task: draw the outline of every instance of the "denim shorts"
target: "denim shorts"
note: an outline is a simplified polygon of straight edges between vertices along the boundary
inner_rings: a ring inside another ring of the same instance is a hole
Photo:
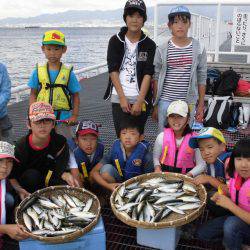
[[[121,176],[119,174],[116,168],[116,167],[111,164],[105,164],[105,166],[104,164],[100,170],[100,174],[104,173],[108,173],[110,176],[114,178],[116,182],[122,182],[123,180]]]

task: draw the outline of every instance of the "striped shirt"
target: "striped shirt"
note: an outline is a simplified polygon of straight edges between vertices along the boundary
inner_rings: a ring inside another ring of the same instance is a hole
[[[160,99],[168,101],[182,100],[186,100],[189,84],[191,72],[192,60],[192,42],[188,45],[184,47],[178,47],[170,40],[168,44],[168,49],[167,68],[166,75],[164,80],[163,89]]]

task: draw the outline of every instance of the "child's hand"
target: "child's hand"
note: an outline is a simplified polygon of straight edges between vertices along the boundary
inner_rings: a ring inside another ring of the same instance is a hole
[[[193,174],[190,172],[189,172],[185,175],[192,178],[193,178]]]
[[[77,115],[72,115],[67,121],[69,126],[70,125],[74,125],[78,122],[77,121],[78,116]]]
[[[21,199],[22,200],[31,195],[30,194],[30,193],[25,190],[26,189],[21,188],[19,189],[17,190],[19,191],[17,191]]]
[[[124,111],[122,112],[129,113],[131,112],[131,106],[128,102],[126,98],[127,97],[123,97],[121,98],[120,99],[120,103],[121,109]]]
[[[209,180],[210,176],[206,175],[200,175],[194,178],[194,183],[197,185],[202,184],[206,184],[210,183]]]
[[[204,104],[200,104],[197,106],[196,113],[195,117],[197,122],[201,123],[203,122],[204,112]]]
[[[76,187],[80,187],[80,184],[78,182],[70,173],[64,172],[61,177],[64,181],[66,181],[69,186]]]
[[[154,171],[154,172],[158,173],[162,173],[162,170],[160,166],[155,166]]]
[[[113,192],[116,188],[117,187],[121,184],[119,183],[109,183],[109,189]]]
[[[219,194],[217,191],[211,198],[211,200],[215,202],[216,204],[217,205],[218,205],[226,209],[229,209],[231,206],[233,202],[232,202],[230,198],[222,194]]]
[[[142,108],[142,103],[138,101],[137,101],[132,105],[131,114],[131,115],[138,116],[141,114]]]
[[[25,232],[24,231],[24,227],[20,225],[12,224],[9,224],[5,225],[5,230],[4,228],[5,234],[6,234],[13,239],[18,241],[21,240],[28,238],[30,236]]]

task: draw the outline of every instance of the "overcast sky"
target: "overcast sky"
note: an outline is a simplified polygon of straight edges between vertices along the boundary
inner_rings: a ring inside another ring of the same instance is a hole
[[[63,12],[69,10],[103,10],[123,8],[127,0],[0,0],[0,19],[8,17],[29,17],[47,13],[52,13]],[[145,0],[146,5],[150,6],[154,5],[155,0]]]

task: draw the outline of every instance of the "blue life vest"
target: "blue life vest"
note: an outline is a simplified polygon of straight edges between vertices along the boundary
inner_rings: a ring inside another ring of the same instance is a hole
[[[214,165],[215,171],[215,177],[220,179],[221,178],[225,181],[226,177],[225,179],[225,169],[224,167],[226,159],[231,156],[231,152],[224,152],[222,153],[218,156]],[[211,175],[211,169],[210,164],[207,164],[207,171],[208,175],[212,176]]]
[[[86,153],[78,147],[79,146],[75,143],[74,139],[70,139],[66,142],[68,142],[69,147],[72,151],[74,154],[80,173],[83,174],[84,177],[86,177],[83,171],[83,165],[84,163],[87,169],[87,173],[89,173],[96,164],[102,159],[104,150],[104,146],[102,142],[100,141],[98,141],[96,150],[92,161],[90,161],[90,160]]]
[[[112,147],[111,154],[112,164],[118,168],[117,164],[116,164],[115,160],[119,160],[119,164],[124,179],[127,180],[133,177],[140,175],[144,173],[145,157],[148,151],[149,147],[149,142],[145,141],[142,141],[138,143],[138,144],[131,154],[127,160],[125,154],[121,146],[121,142],[118,138],[114,143]],[[119,173],[119,168],[118,171]]]

